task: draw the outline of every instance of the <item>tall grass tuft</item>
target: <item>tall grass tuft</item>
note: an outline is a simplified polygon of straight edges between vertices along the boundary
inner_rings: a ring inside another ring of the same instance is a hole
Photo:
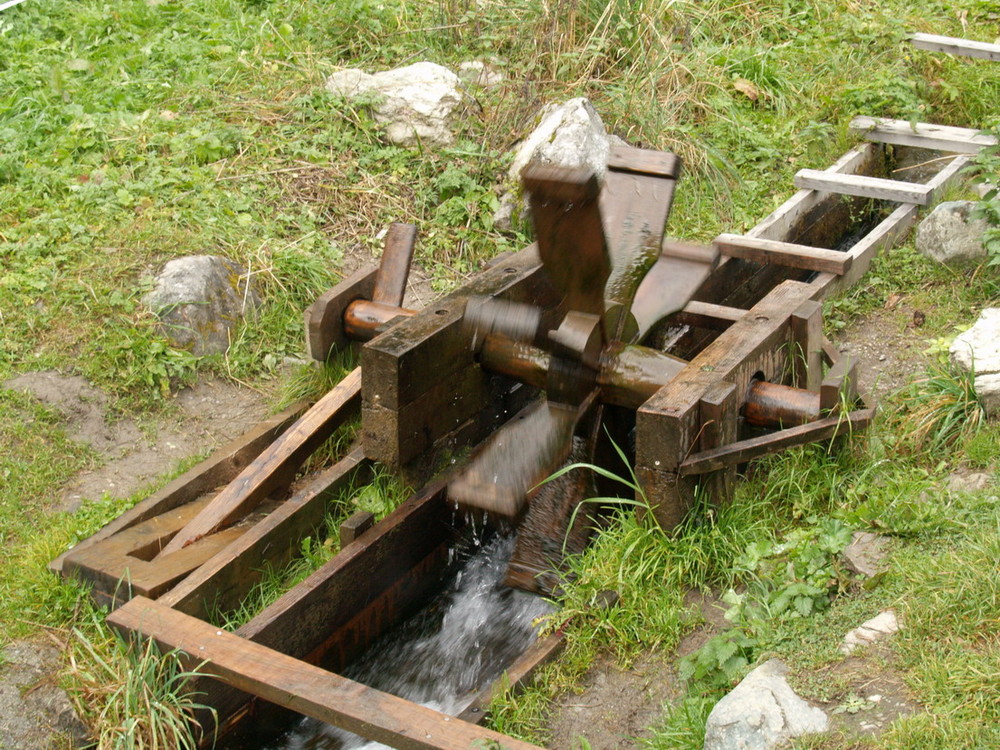
[[[139,650],[132,649],[128,643],[116,635],[97,645],[80,630],[74,630],[75,637],[70,655],[70,673],[76,687],[73,693],[78,714],[94,729],[97,750],[197,750],[202,733],[194,718],[195,711],[208,710],[214,717],[214,711],[197,702],[196,695],[190,691],[189,681],[198,676],[198,671],[184,668],[181,652],[175,650],[162,654],[151,639]]]
[[[926,376],[915,381],[904,391],[905,412],[902,421],[902,434],[907,442],[917,450],[936,450],[949,447],[975,434],[985,423],[985,410],[975,390],[973,373],[964,372],[951,365],[934,364],[929,367]]]

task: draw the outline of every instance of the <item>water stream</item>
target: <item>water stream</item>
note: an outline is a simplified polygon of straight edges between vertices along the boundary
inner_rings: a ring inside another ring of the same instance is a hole
[[[535,619],[551,611],[551,605],[541,598],[503,586],[502,581],[514,544],[514,536],[497,536],[485,543],[471,542],[468,550],[456,552],[469,558],[428,606],[374,644],[344,675],[354,680],[455,716],[470,704],[477,691],[496,678],[536,639]],[[300,722],[270,750],[373,750],[387,747],[307,717]]]

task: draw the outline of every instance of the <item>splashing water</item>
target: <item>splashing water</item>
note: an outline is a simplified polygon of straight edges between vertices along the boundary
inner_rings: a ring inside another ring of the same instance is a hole
[[[532,595],[502,586],[502,581],[514,544],[514,536],[499,536],[478,548],[445,588],[427,607],[376,643],[344,675],[372,687],[424,705],[450,715],[456,715],[469,705],[478,690],[497,678],[537,637],[533,621],[553,609],[548,602]],[[374,750],[388,747],[312,719],[304,719],[274,747],[283,750]]]

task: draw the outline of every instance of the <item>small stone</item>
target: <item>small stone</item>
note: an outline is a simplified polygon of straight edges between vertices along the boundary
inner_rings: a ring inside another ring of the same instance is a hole
[[[869,532],[855,532],[849,545],[844,550],[842,554],[845,565],[855,574],[872,577],[884,569],[882,564],[889,539]]]
[[[981,240],[988,226],[984,218],[972,218],[972,211],[977,202],[973,201],[950,201],[939,204],[918,226],[916,237],[916,249],[925,256],[942,263],[955,267],[976,265],[986,259],[986,251]]]
[[[952,492],[957,493],[976,493],[987,489],[991,486],[993,479],[991,474],[987,472],[971,472],[969,473],[955,473],[949,476],[945,483],[947,489]]]
[[[803,734],[824,732],[828,727],[830,721],[822,710],[809,704],[794,693],[784,676],[788,668],[777,659],[771,659],[754,670],[727,695],[716,704],[707,720],[704,745],[705,750],[767,750],[778,747]]]
[[[505,80],[503,72],[483,61],[476,60],[461,63],[458,68],[458,76],[467,86],[481,88],[489,88],[497,86]]]
[[[883,639],[897,632],[901,628],[894,611],[890,609],[879,614],[846,634],[839,650],[846,655],[851,654],[858,646],[867,645]]]

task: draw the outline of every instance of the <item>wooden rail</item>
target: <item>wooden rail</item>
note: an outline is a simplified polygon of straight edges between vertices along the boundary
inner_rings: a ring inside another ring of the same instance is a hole
[[[305,715],[402,750],[470,750],[477,747],[501,747],[507,750],[541,750],[538,746],[512,738],[366,686],[237,636],[149,599],[137,597],[110,615],[107,622],[120,630],[141,634],[156,641],[164,649],[177,649],[186,654],[189,668],[199,668],[232,687],[259,695],[266,700]]]

